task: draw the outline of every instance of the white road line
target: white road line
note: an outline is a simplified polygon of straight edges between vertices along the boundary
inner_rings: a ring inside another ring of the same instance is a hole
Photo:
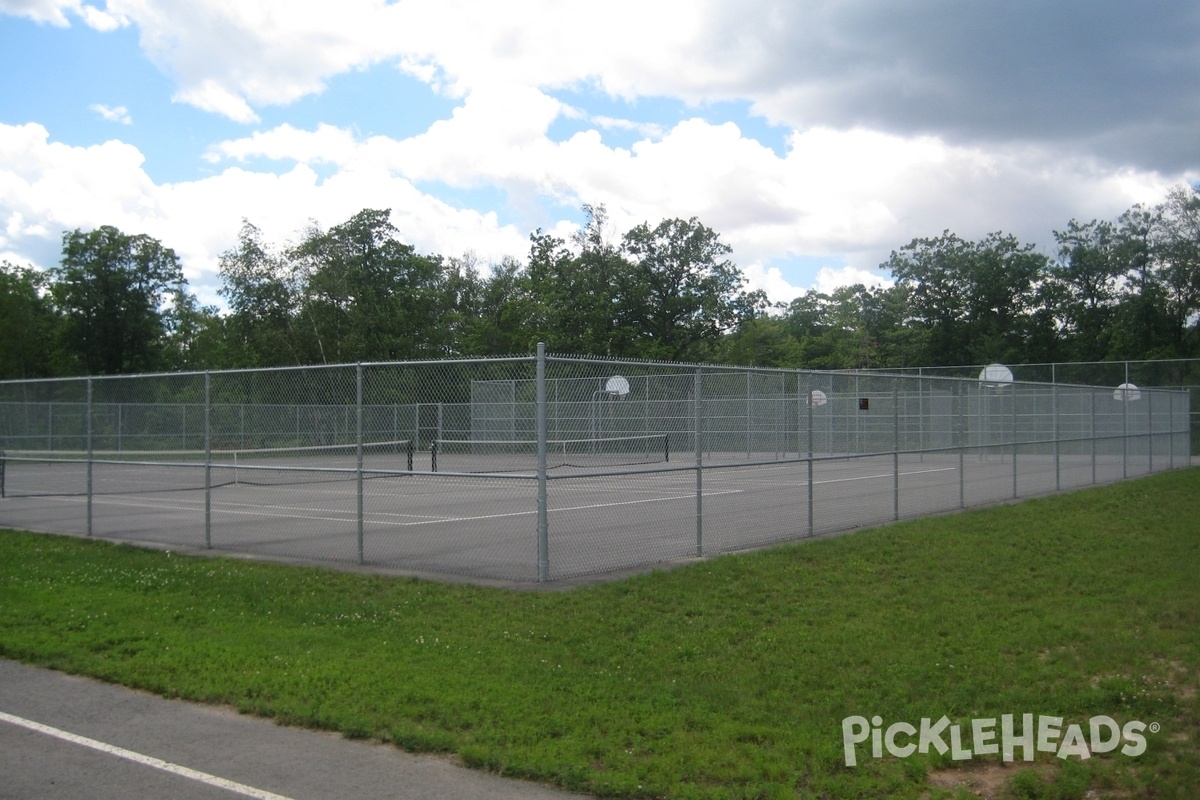
[[[124,759],[248,797],[260,800],[291,800],[285,796],[259,789],[152,757],[5,713],[0,711],[0,720],[40,733]]]

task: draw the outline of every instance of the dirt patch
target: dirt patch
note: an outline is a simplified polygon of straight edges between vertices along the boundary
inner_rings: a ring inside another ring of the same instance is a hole
[[[1196,697],[1197,691],[1197,682],[1196,673],[1188,668],[1183,662],[1175,660],[1170,661],[1159,659],[1153,663],[1163,670],[1166,676],[1164,682],[1175,694],[1181,701],[1189,701]]]
[[[958,767],[930,771],[927,776],[928,783],[933,786],[949,789],[961,788],[971,792],[983,800],[996,800],[1005,796],[1009,785],[1014,776],[1025,769],[1033,769],[1045,778],[1054,771],[1053,765],[1046,763],[1017,762],[1013,763],[995,762],[976,762],[972,761]]]

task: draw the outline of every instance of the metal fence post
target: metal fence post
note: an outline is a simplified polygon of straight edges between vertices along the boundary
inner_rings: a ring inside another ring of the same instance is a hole
[[[1017,443],[1018,439],[1017,432],[1017,397],[1019,386],[1015,383],[1011,383],[1011,415],[1012,425],[1011,429],[1012,447],[1012,496],[1014,499],[1018,497],[1018,448]]]
[[[1153,424],[1154,416],[1153,410],[1154,404],[1154,399],[1157,393],[1156,391],[1152,391],[1147,394],[1147,439],[1148,461],[1148,474],[1154,472]]]
[[[813,440],[813,398],[810,372],[809,382],[809,390],[807,400],[807,492],[808,496],[807,511],[807,535],[811,537],[814,533],[814,476],[813,459],[814,455]]]
[[[753,427],[753,407],[751,377],[751,373],[748,369],[746,373],[746,437],[747,461],[751,458],[752,449]]]
[[[900,440],[899,417],[899,394],[900,378],[894,380],[893,391],[893,520],[899,520],[900,516],[899,506],[900,484],[899,461]]]
[[[1172,391],[1168,393],[1168,441],[1169,445],[1168,464],[1168,469],[1174,469],[1175,434],[1174,433],[1174,399],[1175,393]]]
[[[86,420],[87,479],[86,532],[89,537],[93,535],[93,424],[92,415],[93,393],[93,379],[89,376],[86,380],[86,404],[85,408]]]
[[[958,434],[955,438],[958,449],[959,495],[959,508],[965,508],[965,449],[969,441],[969,433],[967,429],[967,400],[965,396],[968,392],[966,381],[958,380],[956,388],[956,395],[958,402]]]
[[[1090,424],[1091,456],[1091,481],[1093,485],[1097,482],[1097,441],[1096,418],[1096,390],[1089,390],[1090,408]]]
[[[1122,457],[1122,475],[1123,479],[1128,479],[1128,417],[1129,389],[1122,389],[1122,446],[1123,450]],[[1128,374],[1128,363],[1126,363],[1126,371]]]
[[[700,558],[703,554],[703,422],[703,388],[702,369],[697,368],[694,375],[693,404],[693,414],[694,418],[693,427],[695,450],[696,477],[695,484],[696,506],[696,556]]]
[[[355,423],[356,453],[356,489],[357,503],[356,516],[358,563],[364,564],[364,530],[363,463],[363,368],[361,362],[356,365],[356,419]]]
[[[1053,449],[1055,472],[1055,491],[1061,491],[1060,447],[1059,441],[1060,437],[1058,393],[1058,387],[1056,383],[1052,383],[1052,415]]]
[[[921,451],[921,460],[924,461],[925,441],[925,403],[924,382],[920,367],[918,370],[918,450]]]
[[[211,469],[212,462],[211,453],[211,375],[207,370],[204,375],[204,402],[205,406],[204,421],[204,439],[205,461],[204,488],[205,494],[204,525],[205,549],[211,549]]]
[[[536,405],[537,473],[538,581],[543,582],[548,581],[548,569],[549,563],[548,546],[547,449],[547,405],[545,345],[540,341],[537,345],[536,374]]]

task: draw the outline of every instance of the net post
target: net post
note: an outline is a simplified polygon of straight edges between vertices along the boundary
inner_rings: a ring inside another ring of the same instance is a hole
[[[695,490],[696,512],[696,542],[695,551],[696,557],[702,557],[703,553],[703,394],[703,373],[702,368],[697,368],[694,373],[693,388],[693,427],[695,451]]]
[[[204,402],[205,406],[204,423],[204,444],[205,454],[204,487],[205,496],[204,523],[205,549],[211,549],[211,467],[212,463],[211,452],[211,374],[207,370],[204,374]]]
[[[412,440],[408,440],[406,447],[406,463],[408,472],[412,472],[414,467],[414,456],[415,444]]]
[[[438,472],[438,452],[440,443],[438,439],[434,439],[431,444],[431,472]]]
[[[86,380],[86,401],[85,408],[86,422],[87,480],[86,527],[88,537],[93,536],[93,423],[92,414],[93,392],[93,379],[89,376]]]
[[[356,384],[355,432],[356,444],[356,493],[357,501],[356,516],[358,563],[364,564],[364,532],[363,511],[364,507],[363,488],[363,368],[360,361],[356,366],[355,376]]]
[[[538,465],[537,470],[537,514],[538,582],[544,582],[548,580],[549,557],[548,552],[548,510],[547,487],[547,405],[545,344],[538,341],[536,359],[536,407],[535,411]]]

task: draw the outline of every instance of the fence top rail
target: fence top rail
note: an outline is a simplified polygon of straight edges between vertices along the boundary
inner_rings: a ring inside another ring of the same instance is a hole
[[[369,368],[411,366],[490,364],[505,362],[522,362],[533,363],[537,357],[531,355],[521,356],[508,356],[470,357],[442,359],[358,362],[346,362],[329,364],[292,365],[233,369],[140,373],[128,373],[109,375],[89,375],[0,380],[0,387],[33,384],[128,380],[132,379],[173,378],[177,379],[255,373],[284,372],[348,369],[359,367]]]
[[[943,382],[947,385],[974,385],[988,382],[973,376],[937,374],[941,370],[977,370],[979,365],[842,369],[828,370],[662,361],[556,354],[545,356],[548,363],[560,363],[659,368],[705,374],[746,374],[798,376],[814,382],[836,377],[864,376],[879,380]],[[0,388],[45,384],[80,384],[90,382],[133,381],[155,379],[183,380],[247,374],[340,370],[358,368],[487,365],[502,363],[535,363],[536,355],[507,355],[494,357],[472,357],[419,360],[356,362],[199,371],[140,373],[2,380]],[[1047,362],[1013,365],[1021,367],[1037,367],[1108,366],[1196,362],[1200,360],[1179,358],[1135,361]],[[1021,380],[1013,379],[1011,386],[1051,386],[1102,391],[1113,388],[1094,384]],[[1189,387],[1172,383],[1168,386],[1139,386],[1141,392],[1187,392]]]

